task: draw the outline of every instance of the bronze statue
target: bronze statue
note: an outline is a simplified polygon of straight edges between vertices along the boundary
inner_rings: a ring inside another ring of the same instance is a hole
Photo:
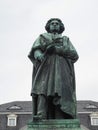
[[[78,55],[74,47],[71,42],[67,36],[62,36],[62,32],[65,30],[64,25],[60,19],[56,18],[51,18],[46,24],[45,28],[47,32],[40,35],[39,36],[34,43],[32,48],[28,56],[32,62],[33,64],[32,86],[31,94],[32,98],[33,108],[33,120],[50,119],[75,119],[77,114],[76,113],[76,102],[75,83],[74,64],[77,60],[78,59]]]

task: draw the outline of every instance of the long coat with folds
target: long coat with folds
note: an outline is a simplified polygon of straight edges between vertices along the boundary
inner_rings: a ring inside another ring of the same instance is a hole
[[[32,48],[28,56],[33,63],[33,69],[32,82],[32,86],[31,95],[34,94],[38,94],[36,95],[42,94],[46,96],[46,97],[51,96],[55,97],[54,98],[53,102],[55,105],[60,104],[61,108],[62,111],[68,114],[69,114],[74,118],[76,118],[76,102],[75,83],[74,64],[77,60],[78,59],[78,55],[75,49],[67,36],[63,36],[59,35],[54,38],[53,39],[53,35],[50,33],[44,33],[39,36],[34,43]],[[47,52],[47,48],[50,44],[54,44],[55,46],[59,46],[61,49],[61,53],[59,53],[59,54],[55,52],[49,53]],[[40,50],[44,55],[44,60],[41,62],[40,62],[34,58],[34,53],[36,50]]]

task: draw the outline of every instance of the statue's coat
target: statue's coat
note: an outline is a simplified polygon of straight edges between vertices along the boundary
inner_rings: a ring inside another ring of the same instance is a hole
[[[52,39],[52,35],[49,33],[43,33],[45,34],[41,34],[34,43],[29,55],[30,60],[32,61],[34,65],[33,68],[33,74],[32,79],[33,77],[32,83],[32,87],[31,94],[38,94],[36,95],[42,94],[46,96],[46,97],[51,96],[55,97],[54,98],[53,102],[56,106],[58,103],[61,107],[61,110],[66,113],[71,115],[74,119],[76,115],[76,105],[75,80],[74,68],[74,64],[77,60],[78,59],[78,55],[75,49],[67,36],[63,36],[63,37],[59,35],[57,37],[58,39],[56,43],[60,45],[62,50],[61,54],[54,53],[48,54],[46,50],[47,47],[49,43],[55,44],[54,43],[54,41]],[[41,62],[40,62],[34,58],[34,53],[36,50],[40,50],[44,55],[45,57],[43,61]],[[66,50],[68,50],[68,53],[66,53]]]

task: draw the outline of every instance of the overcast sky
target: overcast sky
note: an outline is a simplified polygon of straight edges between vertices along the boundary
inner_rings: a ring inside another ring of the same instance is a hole
[[[63,22],[65,26],[65,30],[63,34],[64,35],[68,36],[75,47],[79,55],[79,60],[75,63],[76,83],[76,91],[78,100],[89,100],[98,101],[98,0],[0,0],[0,104],[15,101],[31,100],[30,91],[31,91],[32,69],[32,64],[27,56],[35,39],[40,35],[38,34],[44,33],[45,31],[44,27],[47,21],[51,18],[60,18]]]

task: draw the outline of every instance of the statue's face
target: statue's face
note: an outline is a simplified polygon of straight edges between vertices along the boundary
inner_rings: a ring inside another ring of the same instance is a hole
[[[60,24],[57,20],[53,20],[52,22],[51,20],[50,27],[50,32],[53,33],[58,33],[60,29]]]

